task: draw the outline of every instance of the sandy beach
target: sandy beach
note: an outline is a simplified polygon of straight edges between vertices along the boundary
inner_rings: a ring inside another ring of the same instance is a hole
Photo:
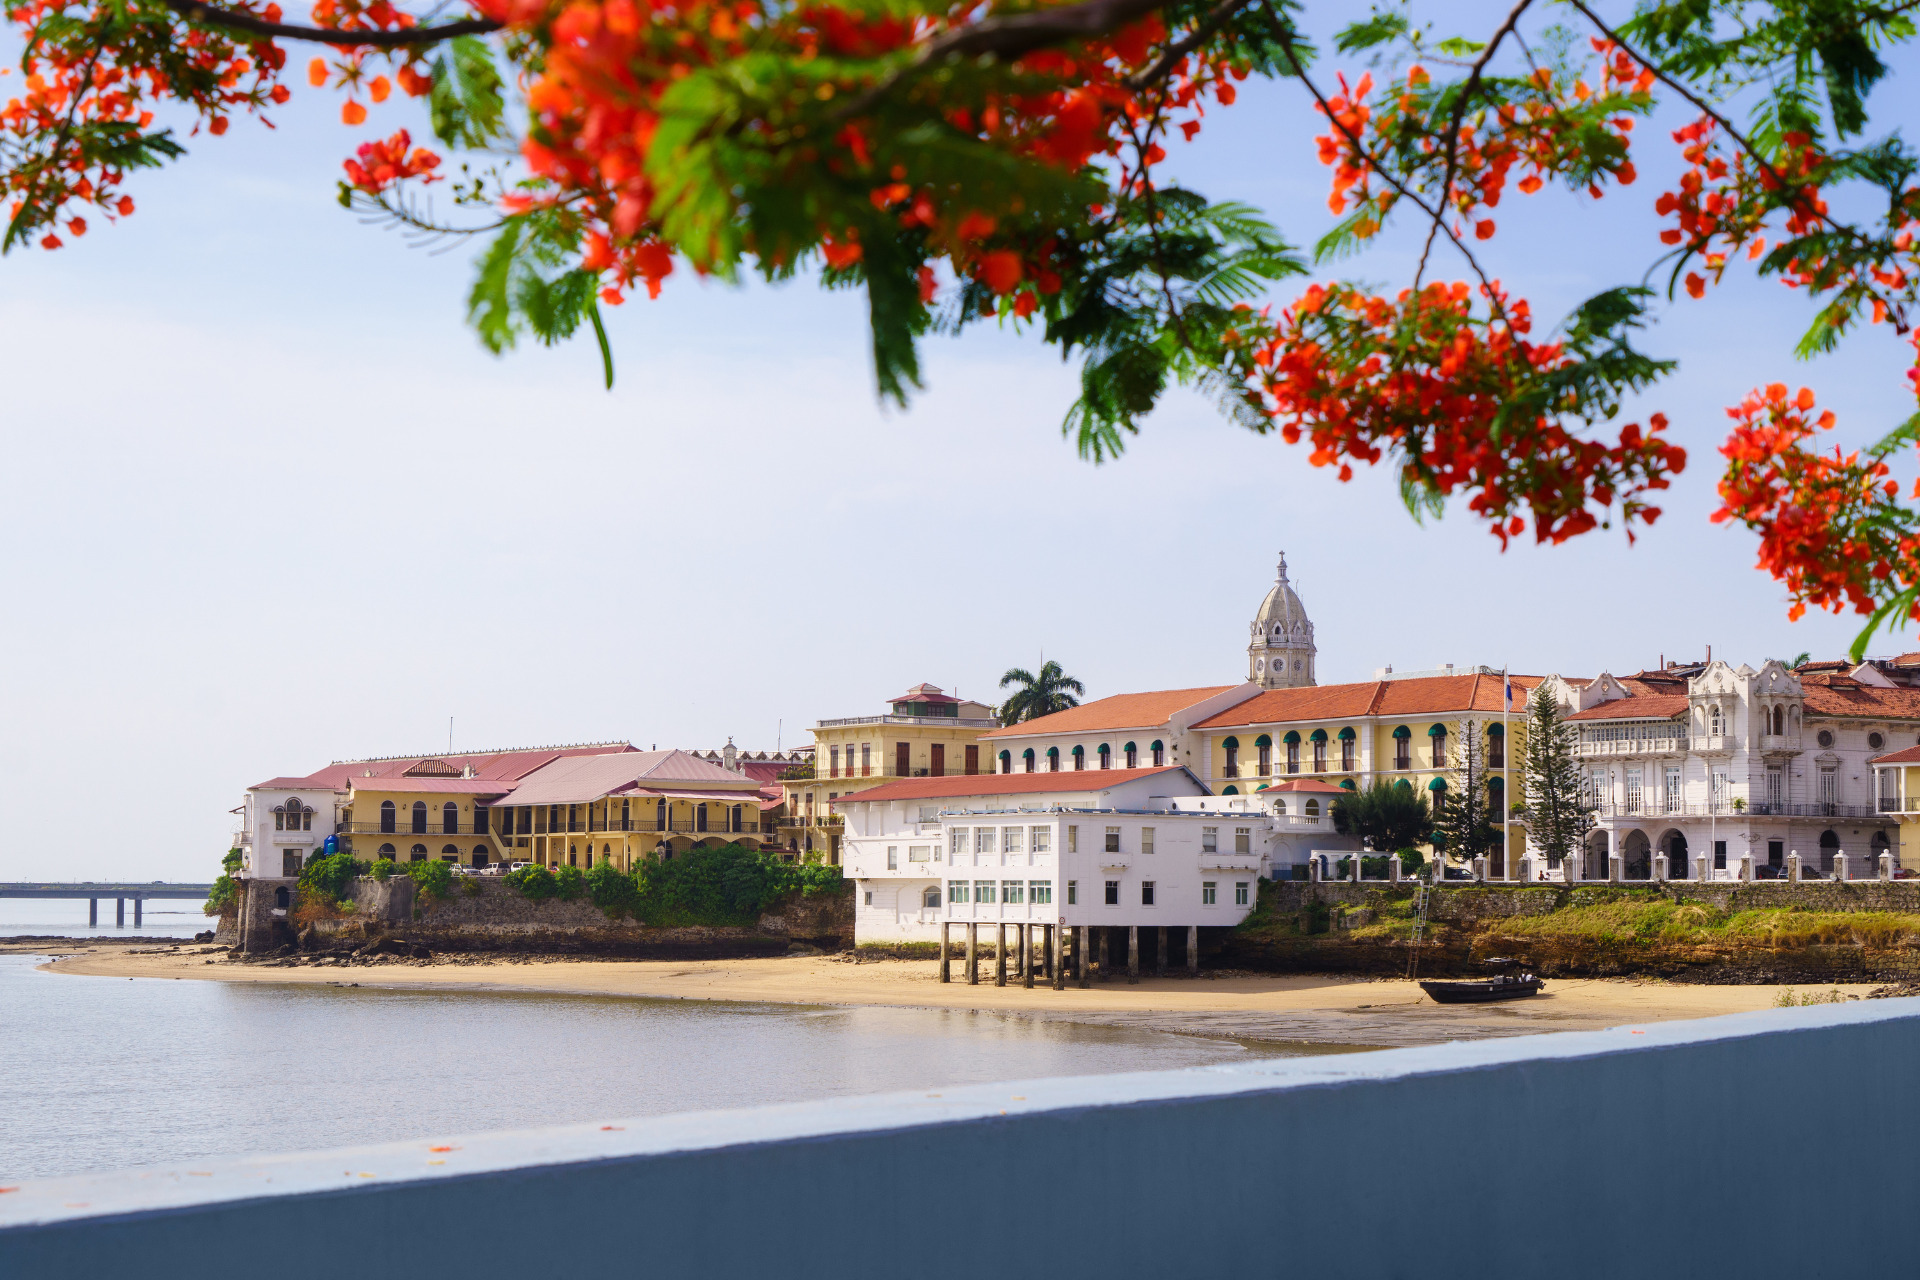
[[[1408,981],[1234,973],[1097,984],[1086,990],[992,986],[990,969],[980,986],[939,983],[934,961],[890,960],[859,962],[827,956],[688,962],[445,957],[431,961],[283,966],[235,963],[193,944],[164,947],[79,942],[65,947],[43,944],[34,949],[59,958],[41,967],[56,973],[168,980],[356,985],[364,989],[488,991],[798,1004],[952,1008],[1254,1040],[1382,1047],[1697,1018],[1767,1008],[1776,1004],[1781,987],[1682,985],[1653,980],[1553,980],[1539,996],[1493,1006],[1439,1006]],[[1848,995],[1865,996],[1871,983],[1837,988]]]

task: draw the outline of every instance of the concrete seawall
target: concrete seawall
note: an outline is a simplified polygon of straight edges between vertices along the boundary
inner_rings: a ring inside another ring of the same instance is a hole
[[[46,1181],[0,1197],[0,1273],[44,1280],[100,1276],[195,1277],[244,1241],[273,1241],[271,1270],[287,1280],[438,1276],[486,1278],[568,1274],[835,1277],[1027,1275],[1374,1277],[1408,1275],[1565,1278],[1907,1274],[1910,1207],[1920,1192],[1920,1115],[1893,1093],[1920,1054],[1920,1000],[1887,1000],[1629,1028],[1164,1073],[1021,1082],[729,1112],[660,1117]],[[964,1187],[964,1213],[944,1203]]]

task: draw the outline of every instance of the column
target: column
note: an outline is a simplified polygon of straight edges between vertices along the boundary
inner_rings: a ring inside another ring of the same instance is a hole
[[[1665,882],[1668,878],[1668,855],[1662,853],[1654,855],[1653,862],[1653,878],[1655,882]]]
[[[1623,860],[1620,854],[1610,853],[1608,859],[1609,882],[1617,884],[1623,882]]]
[[[1842,852],[1837,852],[1834,857],[1833,864],[1833,879],[1837,881],[1844,881],[1849,879],[1847,855]],[[136,924],[137,920],[137,899],[136,901]]]
[[[123,927],[125,924],[125,898],[116,898],[116,927]]]
[[[1087,989],[1089,985],[1087,948],[1088,940],[1088,927],[1083,925],[1075,927],[1074,940],[1074,961],[1077,974],[1078,984],[1081,989]]]
[[[136,928],[140,927],[142,923],[142,915],[143,899],[137,895],[133,898],[134,910],[134,924]]]
[[[97,927],[98,921],[98,898],[89,899],[89,927]]]
[[[1064,926],[1047,925],[1046,930],[1049,948],[1050,975],[1053,988],[1057,991],[1065,990],[1065,979],[1064,952],[1066,931]]]
[[[1890,851],[1882,853],[1878,861],[1878,878],[1883,881],[1888,881],[1892,880],[1893,865],[1893,858]]]
[[[1168,939],[1166,927],[1162,926],[1156,929],[1157,937],[1156,977],[1165,977],[1167,970],[1168,948]]]
[[[1100,925],[1098,932],[1097,976],[1099,981],[1106,982],[1110,977],[1110,928]]]
[[[1396,884],[1400,882],[1402,874],[1401,861],[1397,852],[1389,855],[1388,860],[1388,879],[1390,883]]]
[[[1796,849],[1789,853],[1787,860],[1788,879],[1793,882],[1799,882],[1801,878],[1801,867],[1800,856]]]
[[[1753,880],[1753,858],[1750,853],[1741,857],[1738,873],[1738,879],[1742,882],[1749,882]]]
[[[950,960],[950,921],[942,920],[940,927],[940,948],[939,981],[943,983],[951,983]]]
[[[1710,859],[1706,855],[1695,859],[1695,878],[1697,882],[1705,882],[1711,879]]]
[[[1032,954],[1032,926],[1027,924],[1017,925],[1017,930],[1020,936],[1020,954],[1019,958],[1023,988],[1030,990],[1035,986],[1034,964]]]
[[[966,963],[967,981],[969,985],[978,985],[978,922],[968,922],[966,937]]]
[[[1357,850],[1351,854],[1350,867],[1351,872],[1350,879],[1357,884],[1362,878],[1362,866],[1361,862],[1363,851]]]
[[[1129,925],[1128,930],[1128,981],[1130,985],[1137,985],[1139,981],[1139,930],[1137,925]]]
[[[997,927],[995,982],[996,987],[1005,987],[1007,979],[1007,925],[1002,921]]]
[[[1043,974],[1050,980],[1054,979],[1059,971],[1059,949],[1058,936],[1055,924],[1042,925],[1042,952]]]
[[[1187,966],[1190,976],[1197,976],[1199,963],[1198,958],[1198,925],[1188,926],[1187,935]]]

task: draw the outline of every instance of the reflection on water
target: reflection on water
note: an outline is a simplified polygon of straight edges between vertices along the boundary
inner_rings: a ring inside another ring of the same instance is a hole
[[[88,927],[88,901],[84,899],[0,899],[0,938],[24,936],[93,937],[187,937],[215,927],[217,921],[203,914],[202,903],[172,899],[143,902],[141,926],[133,926],[133,901],[126,902],[126,925],[115,926],[115,899],[108,897],[99,900],[99,927]]]
[[[1310,1052],[1122,1028],[1095,1027],[948,1010],[831,1008],[496,993],[420,993],[297,985],[243,985],[172,979],[112,979],[38,973],[39,957],[0,955],[0,1181],[254,1152],[301,1150],[422,1136],[1035,1077],[1173,1068]]]

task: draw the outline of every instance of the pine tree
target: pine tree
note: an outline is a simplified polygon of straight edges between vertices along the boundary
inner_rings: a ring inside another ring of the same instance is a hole
[[[1480,740],[1481,730],[1473,720],[1463,721],[1463,732],[1454,751],[1444,806],[1438,820],[1438,827],[1448,856],[1469,861],[1498,846],[1501,835],[1494,826],[1486,791],[1485,755]]]
[[[1550,867],[1577,853],[1592,822],[1592,813],[1582,794],[1583,783],[1576,755],[1577,730],[1567,723],[1544,684],[1537,689],[1529,705],[1524,770],[1528,828],[1533,846],[1546,856]]]

